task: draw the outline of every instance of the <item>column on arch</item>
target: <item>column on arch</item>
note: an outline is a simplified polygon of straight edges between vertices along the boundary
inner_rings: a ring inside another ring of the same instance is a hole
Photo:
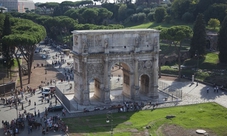
[[[152,72],[150,76],[151,80],[150,81],[151,88],[148,90],[150,90],[149,95],[149,97],[153,98],[157,98],[159,97],[158,94],[158,75],[159,69],[158,64],[158,60],[157,58],[153,56],[153,63]]]
[[[83,81],[83,91],[82,89],[83,93],[83,105],[89,105],[90,103],[89,92],[90,94],[89,89],[88,77],[87,64],[87,56],[86,56],[84,57],[83,58],[83,79],[82,77]]]
[[[109,103],[111,102],[110,95],[110,79],[109,64],[108,66],[109,59],[108,55],[105,55],[104,62],[104,70],[103,85],[104,87],[103,88],[104,96],[102,101],[105,103]]]
[[[133,93],[133,97],[135,100],[139,100],[140,99],[139,88],[139,82],[138,67],[138,59],[135,58],[134,61],[134,86],[133,91],[132,95]]]

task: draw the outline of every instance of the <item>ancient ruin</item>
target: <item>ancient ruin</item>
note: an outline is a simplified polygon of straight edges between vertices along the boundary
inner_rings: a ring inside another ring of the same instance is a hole
[[[133,100],[140,100],[140,94],[144,94],[152,99],[158,99],[158,77],[159,45],[159,37],[160,31],[152,29],[127,29],[121,30],[117,30],[92,30],[72,31],[73,35],[73,43],[74,65],[74,98],[78,103],[83,105],[87,105],[91,104],[89,97],[90,94],[89,85],[91,81],[94,81],[94,95],[99,102],[107,103],[111,103],[110,94],[110,86],[111,70],[114,66],[118,66],[122,69],[123,73],[123,86],[122,95]]]

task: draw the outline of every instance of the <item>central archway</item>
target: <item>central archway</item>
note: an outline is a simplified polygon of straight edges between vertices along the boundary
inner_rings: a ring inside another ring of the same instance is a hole
[[[131,91],[130,80],[130,70],[129,65],[123,62],[117,62],[111,66],[110,75],[111,75],[110,80],[110,98],[113,103],[113,101],[117,102],[124,101],[131,95],[130,89]]]

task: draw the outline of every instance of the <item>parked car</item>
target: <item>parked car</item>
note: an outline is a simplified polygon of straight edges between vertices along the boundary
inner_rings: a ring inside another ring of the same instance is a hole
[[[36,48],[35,51],[35,53],[39,53],[41,50],[41,48]]]
[[[63,106],[61,105],[55,105],[57,106],[48,107],[48,111],[50,112],[61,111],[63,110]]]
[[[45,96],[50,94],[51,93],[51,89],[48,87],[43,87],[42,90],[42,95],[46,95]]]
[[[47,55],[42,55],[42,58],[45,59],[49,56]]]

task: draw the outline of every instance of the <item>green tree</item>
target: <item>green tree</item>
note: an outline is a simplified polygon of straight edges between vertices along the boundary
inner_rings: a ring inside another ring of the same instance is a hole
[[[218,28],[220,25],[220,21],[218,19],[212,18],[208,21],[209,28],[210,27],[211,27],[215,30],[217,26]]]
[[[172,19],[173,18],[169,15],[168,14],[165,18],[165,22],[168,23],[170,23]]]
[[[227,8],[227,4],[214,4],[210,6],[204,13],[204,17],[206,22],[208,22],[210,18],[217,18],[221,23],[227,14],[226,10]]]
[[[6,43],[8,42],[3,41],[2,44],[2,53],[4,57],[5,62],[6,60],[6,65],[5,63],[7,71],[7,77],[9,77],[9,71],[8,71],[12,65],[13,64],[12,59],[13,58],[12,54],[11,50],[12,51],[11,47]],[[11,34],[11,24],[9,15],[6,15],[4,20],[3,33],[3,37]]]
[[[225,3],[226,5],[226,0],[199,0],[197,4],[196,3],[196,7],[194,11],[194,15],[196,16],[200,13],[204,13],[210,6],[216,3],[216,4]],[[209,20],[208,18],[207,22]]]
[[[2,38],[3,28],[4,26],[5,14],[0,14],[0,40]]]
[[[227,33],[227,16],[226,16],[222,23],[218,36],[218,40],[219,56],[219,62],[225,64],[227,64],[227,37],[226,39]]]
[[[181,25],[177,26],[173,26],[169,28],[162,29],[160,34],[160,38],[166,40],[170,41],[171,44],[172,42],[175,46],[176,48],[176,44],[177,45],[183,40],[186,38],[191,38],[193,33],[192,29],[188,26]]]
[[[154,19],[154,12],[150,12],[147,16],[147,18],[149,21],[153,21]]]
[[[55,2],[48,2],[46,3],[42,3],[37,5],[37,7],[41,10],[41,14],[53,14],[55,8],[58,7],[59,3]]]
[[[164,19],[167,14],[166,9],[163,7],[158,7],[155,11],[154,18],[157,23],[161,23]]]
[[[171,6],[171,14],[173,17],[173,18],[177,19],[181,19],[183,15],[187,12],[193,13],[193,12],[195,8],[197,3],[196,4],[196,0],[174,0],[174,1]]]
[[[179,48],[177,49],[176,50],[178,54],[178,69],[179,71],[178,76],[181,77],[181,50],[182,42],[183,40],[191,38],[193,33],[192,29],[188,26],[172,26],[174,27],[167,28],[162,30],[160,35],[161,39],[164,39],[169,41],[173,43],[175,46],[179,44]]]
[[[193,21],[194,19],[194,17],[192,13],[187,12],[183,14],[182,19],[184,22],[189,23]]]
[[[121,5],[118,10],[118,21],[124,21],[127,17],[127,5],[125,4],[121,4]]]
[[[103,2],[102,7],[107,9],[109,11],[113,13],[112,17],[110,18],[113,19],[118,20],[118,10],[120,6],[120,4],[108,3],[104,3]],[[133,6],[129,6],[133,8],[131,9],[134,9]]]
[[[82,13],[82,17],[86,20],[86,23],[90,23],[95,24],[95,20],[98,16],[98,10],[95,8],[88,8]]]
[[[109,11],[105,8],[99,8],[97,9],[98,11],[98,17],[94,20],[96,20],[96,24],[102,24],[105,19],[110,19],[113,14],[113,13]]]
[[[195,23],[193,27],[193,36],[191,40],[190,46],[190,50],[189,51],[191,54],[192,57],[193,55],[194,57],[196,50],[199,55],[203,55],[205,54],[206,40],[206,28],[203,14],[198,14],[197,18],[196,19]]]
[[[137,19],[139,20],[136,20],[140,23],[141,23],[145,22],[146,18],[146,14],[144,13],[139,13],[137,14],[138,18]]]
[[[16,54],[20,51],[24,59],[27,63],[28,73],[28,83],[30,83],[31,69],[32,63],[33,61],[34,51],[36,47],[35,43],[36,44],[43,40],[46,36],[46,32],[44,27],[37,24],[29,20],[25,19],[15,18],[13,18],[10,20],[12,25],[12,30],[11,34],[7,35],[2,38],[2,41],[16,51],[12,51],[11,53],[13,53],[18,63],[19,71],[20,83],[21,89],[23,86],[22,81],[22,77],[21,70],[22,72],[20,61]]]

